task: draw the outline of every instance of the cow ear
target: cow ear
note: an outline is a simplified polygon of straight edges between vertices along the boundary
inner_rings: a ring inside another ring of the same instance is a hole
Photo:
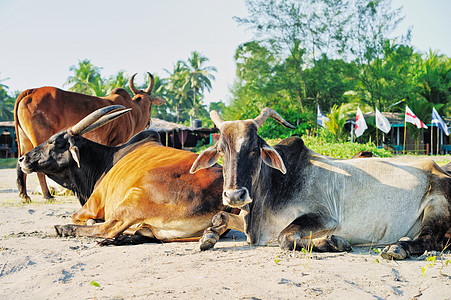
[[[73,158],[77,164],[78,168],[80,168],[80,161],[79,154],[79,150],[77,146],[71,146],[70,149],[69,148],[71,154]]]
[[[152,97],[152,103],[159,106],[160,105],[165,104],[166,102],[163,98],[159,97]]]
[[[210,147],[201,152],[201,153],[194,162],[190,170],[191,175],[199,170],[213,166],[217,161],[219,157],[219,154],[216,148],[216,145],[214,145]]]
[[[284,174],[286,173],[286,169],[283,161],[278,152],[264,141],[261,147],[261,155],[264,163],[273,168],[277,169],[283,173]]]

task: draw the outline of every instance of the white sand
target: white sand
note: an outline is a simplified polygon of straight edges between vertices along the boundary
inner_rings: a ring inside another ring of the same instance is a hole
[[[426,272],[424,278],[421,269],[429,263],[424,258],[401,261],[385,261],[368,248],[354,248],[353,253],[314,253],[310,259],[302,253],[283,251],[276,247],[251,247],[247,245],[243,234],[233,231],[220,241],[212,251],[200,252],[197,243],[148,244],[116,247],[99,247],[95,238],[56,238],[52,225],[69,223],[71,215],[81,206],[74,197],[58,197],[55,204],[47,204],[40,195],[31,195],[33,203],[24,205],[20,203],[15,185],[15,170],[0,170],[0,299],[103,299],[296,299],[451,299],[451,264],[441,269],[442,263],[438,260]],[[38,182],[33,174],[28,182],[30,190],[34,190]],[[451,255],[448,251],[442,259],[451,259]],[[90,285],[91,281],[97,282],[101,287]]]

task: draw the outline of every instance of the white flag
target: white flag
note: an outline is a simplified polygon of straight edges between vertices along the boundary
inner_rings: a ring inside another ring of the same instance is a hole
[[[389,122],[386,117],[382,115],[378,109],[376,107],[376,127],[382,131],[387,134],[390,131],[391,127]]]
[[[318,104],[317,113],[317,124],[318,124],[323,127],[325,127],[325,123],[329,121],[329,118],[328,118],[323,114],[322,113]]]
[[[407,105],[406,104],[405,121],[413,124],[417,126],[417,128],[428,128],[413,112],[409,109]]]
[[[366,124],[365,120],[361,111],[359,107],[358,106],[357,111],[355,126],[355,131],[356,137],[358,137],[362,135],[364,131],[368,128]]]

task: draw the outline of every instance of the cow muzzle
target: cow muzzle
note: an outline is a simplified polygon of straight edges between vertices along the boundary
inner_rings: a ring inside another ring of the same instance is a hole
[[[24,173],[29,174],[33,173],[33,171],[27,167],[26,163],[26,159],[25,156],[22,156],[18,158],[18,163],[21,169]]]
[[[252,202],[252,200],[249,195],[248,189],[244,187],[245,188],[235,189],[228,189],[224,190],[223,195],[223,204],[228,206],[235,207],[241,207],[247,204]]]

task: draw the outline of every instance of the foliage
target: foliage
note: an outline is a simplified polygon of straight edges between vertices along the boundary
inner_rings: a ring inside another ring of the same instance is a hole
[[[16,168],[17,162],[17,158],[3,158],[5,159],[0,159],[0,169],[5,169]]]
[[[166,120],[189,125],[191,118],[198,118],[202,120],[204,124],[211,124],[205,105],[203,103],[203,94],[205,90],[211,90],[212,82],[215,78],[211,72],[216,72],[216,68],[212,66],[205,66],[209,59],[196,51],[193,51],[187,61],[178,60],[174,65],[172,71],[165,70],[169,75],[169,77],[161,80],[161,86],[155,91],[166,100]]]
[[[73,75],[69,76],[65,84],[66,85],[72,85],[69,89],[70,91],[82,93],[86,94],[90,94],[99,95],[95,93],[99,93],[99,87],[104,85],[103,81],[101,78],[100,72],[102,68],[94,66],[89,59],[78,60],[78,66],[74,65],[69,68],[69,71],[74,73]]]
[[[449,104],[451,101],[451,58],[449,58],[444,55],[439,55],[437,51],[433,52],[431,49],[428,55],[425,59],[420,61],[420,67],[421,71],[417,79],[418,84],[420,88],[419,94],[425,98],[429,102],[436,104],[442,103],[443,104]],[[451,107],[446,105],[447,110],[443,113],[451,114]]]
[[[364,143],[359,143],[343,142],[339,143],[335,142],[328,142],[326,137],[324,135],[320,135],[316,137],[312,135],[307,135],[302,137],[306,146],[310,148],[314,151],[320,154],[336,158],[346,159],[350,158],[357,153],[361,151],[371,151],[375,156],[384,157],[388,157],[392,156],[391,152],[385,149],[381,149],[377,148],[374,144],[370,142],[363,144]]]
[[[210,60],[208,58],[202,55],[197,51],[193,51],[187,62],[182,62],[184,66],[182,73],[183,79],[183,83],[182,90],[191,89],[193,93],[193,105],[191,114],[194,119],[197,115],[198,106],[199,106],[198,100],[195,96],[202,92],[206,89],[210,92],[212,84],[210,82],[216,78],[211,73],[217,71],[216,67],[210,66],[203,66]]]
[[[432,106],[436,108],[443,117],[451,115],[450,100],[451,85],[450,58],[431,51],[424,57],[410,45],[410,29],[404,36],[391,38],[393,31],[403,18],[400,8],[392,9],[390,0],[329,1],[325,0],[270,0],[247,0],[248,16],[235,19],[239,24],[245,26],[255,34],[254,39],[239,46],[235,54],[237,73],[231,92],[230,105],[224,109],[224,118],[229,120],[253,118],[265,107],[272,107],[298,127],[300,132],[292,132],[280,128],[271,120],[261,134],[268,138],[310,132],[317,127],[315,119],[317,104],[331,120],[327,125],[327,134],[334,137],[335,141],[347,141],[349,136],[347,121],[354,118],[357,105],[365,112],[374,111],[377,107],[380,111],[404,112],[406,103],[425,123],[430,122]],[[366,119],[368,128],[358,141],[380,141],[383,136],[376,128],[374,116]],[[408,127],[418,141],[420,130]],[[346,114],[342,112],[342,105],[352,107]]]
[[[4,81],[8,79],[8,78],[4,79],[0,79],[0,121],[10,121],[14,120],[13,112],[14,108],[15,98],[10,96],[7,91],[9,87],[2,83]]]
[[[347,1],[311,0],[307,1],[283,0],[247,0],[246,5],[250,15],[244,18],[236,18],[237,22],[246,26],[255,32],[258,39],[264,41],[263,45],[268,45],[279,53],[285,64],[286,75],[283,79],[293,79],[284,82],[292,82],[293,94],[297,94],[296,100],[302,113],[307,105],[313,108],[317,102],[317,96],[306,79],[305,72],[305,66],[314,66],[319,58],[324,55],[333,55],[344,51],[347,37],[342,34],[349,21],[349,16],[346,12],[348,5]]]

